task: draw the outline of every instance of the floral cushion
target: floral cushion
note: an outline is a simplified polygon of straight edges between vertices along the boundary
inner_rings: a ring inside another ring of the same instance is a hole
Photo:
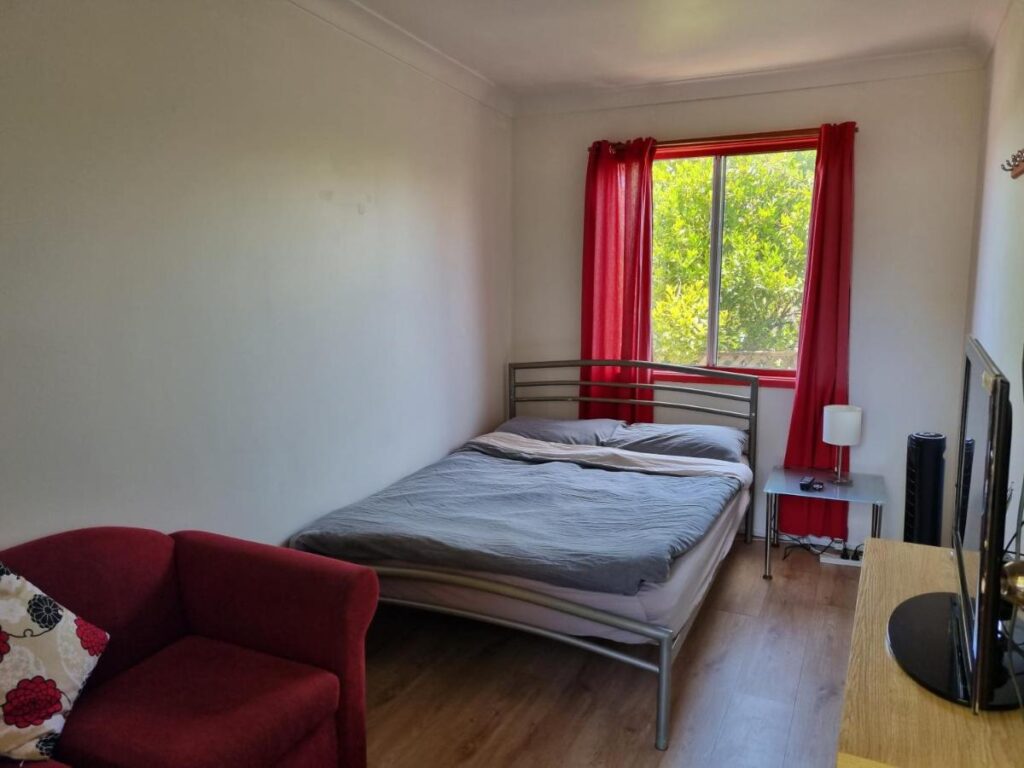
[[[108,634],[66,609],[33,585],[0,563],[0,756],[20,760],[44,760],[52,754],[66,719],[88,677],[96,665],[107,644]]]

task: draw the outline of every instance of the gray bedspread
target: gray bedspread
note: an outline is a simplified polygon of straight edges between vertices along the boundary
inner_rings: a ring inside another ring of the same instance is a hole
[[[291,547],[349,560],[368,562],[388,560],[517,576],[552,584],[600,592],[635,594],[644,582],[665,582],[673,560],[697,544],[740,488],[740,480],[726,476],[681,477],[604,469],[563,461],[528,462],[474,449],[471,444],[361,501],[326,515],[291,537]]]

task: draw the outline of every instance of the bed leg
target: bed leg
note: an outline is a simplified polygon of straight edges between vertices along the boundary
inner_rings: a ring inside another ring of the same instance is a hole
[[[655,747],[659,750],[666,751],[668,744],[672,663],[672,637],[661,638],[659,646],[657,711]]]

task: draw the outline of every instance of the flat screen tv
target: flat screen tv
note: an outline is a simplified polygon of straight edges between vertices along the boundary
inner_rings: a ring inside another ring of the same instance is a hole
[[[1003,709],[1021,706],[1020,690],[1024,690],[1024,665],[1019,654],[1010,652],[1010,607],[1000,596],[1000,574],[1006,555],[1005,538],[1008,503],[1011,414],[1008,381],[977,340],[969,337],[966,345],[958,447],[956,495],[952,518],[951,534],[955,565],[950,576],[952,592],[920,594],[897,606],[889,620],[888,643],[897,662],[913,679],[937,694],[975,709]]]

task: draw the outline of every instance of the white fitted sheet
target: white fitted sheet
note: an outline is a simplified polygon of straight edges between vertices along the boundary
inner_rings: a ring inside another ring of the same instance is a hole
[[[722,561],[729,552],[750,500],[749,490],[740,490],[697,545],[673,562],[667,581],[659,584],[644,584],[635,595],[604,593],[555,586],[527,579],[490,573],[437,569],[513,585],[637,620],[670,627],[675,633],[687,630],[708,591]],[[502,596],[447,584],[381,577],[381,597],[423,602],[515,621],[571,635],[596,637],[626,643],[640,643],[648,640],[631,633]],[[424,569],[422,565],[390,561],[377,564]]]

